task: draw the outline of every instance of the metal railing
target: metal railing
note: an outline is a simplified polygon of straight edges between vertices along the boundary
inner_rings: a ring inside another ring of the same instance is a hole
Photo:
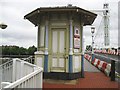
[[[7,56],[9,57],[0,57],[0,65],[5,63],[6,62],[7,62],[13,59],[13,58],[17,58],[20,57],[20,59],[28,62],[34,64],[34,56],[30,55],[32,56],[28,56],[28,55],[22,57],[22,54],[21,57],[16,55],[12,55],[15,57],[9,56],[11,57]]]
[[[119,59],[120,58],[116,59],[109,57],[101,55],[94,53],[94,55],[98,56],[107,60],[109,60],[109,61],[111,64],[111,71],[110,78],[111,76],[111,81],[115,81],[116,75],[118,79],[119,77],[117,76],[120,76],[120,73],[118,69],[117,71],[118,65],[115,65],[119,63]],[[90,54],[91,55],[88,51],[88,53],[87,52],[85,53]],[[101,60],[102,60],[102,59],[101,58]]]
[[[16,81],[4,87],[4,89],[9,88],[15,88],[13,89],[18,88],[42,88],[42,69],[41,68],[37,68],[35,71],[27,75],[20,79],[19,79]]]
[[[13,59],[11,58],[0,58],[0,65],[5,63]]]
[[[1,88],[42,88],[42,72],[43,72],[42,68],[41,68],[37,66],[22,60],[18,59],[12,59],[14,60],[5,63],[0,66],[0,73],[1,77],[2,77],[0,81],[1,83]]]
[[[12,78],[13,64],[13,60],[11,60],[1,65],[0,66],[0,83],[3,82],[12,82]],[[1,85],[0,87],[1,89]]]
[[[23,58],[21,59],[30,63],[34,64],[34,57],[32,56],[27,57],[29,58]]]

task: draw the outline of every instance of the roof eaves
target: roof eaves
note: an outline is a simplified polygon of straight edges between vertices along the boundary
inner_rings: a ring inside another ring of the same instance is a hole
[[[40,12],[38,7],[37,9],[31,12],[24,16],[24,19],[27,19],[32,16]]]

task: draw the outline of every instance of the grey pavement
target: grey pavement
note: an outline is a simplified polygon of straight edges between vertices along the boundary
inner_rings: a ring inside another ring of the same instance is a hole
[[[98,69],[89,62],[84,58],[84,71],[91,72],[100,72],[100,70]]]

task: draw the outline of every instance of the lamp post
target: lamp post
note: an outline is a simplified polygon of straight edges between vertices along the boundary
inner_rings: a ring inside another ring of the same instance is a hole
[[[95,27],[93,26],[91,27],[92,39],[92,62],[94,59],[94,53],[93,48],[94,42],[93,38],[94,38]]]
[[[7,27],[7,25],[2,23],[0,23],[0,28],[2,29],[6,29]]]

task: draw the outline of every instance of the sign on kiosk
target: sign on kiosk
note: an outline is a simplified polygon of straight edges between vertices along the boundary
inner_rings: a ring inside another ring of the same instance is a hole
[[[74,47],[75,49],[79,49],[80,47],[80,33],[78,32],[80,32],[78,28],[76,27],[75,26],[74,33]]]

